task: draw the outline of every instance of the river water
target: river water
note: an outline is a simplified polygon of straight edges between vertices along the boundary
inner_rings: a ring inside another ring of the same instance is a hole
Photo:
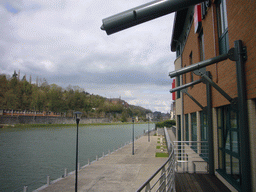
[[[0,191],[22,191],[23,186],[28,186],[28,191],[38,188],[45,184],[46,184],[46,176],[49,175],[52,180],[59,178],[64,174],[64,169],[67,168],[69,173],[75,170],[76,133],[76,125],[69,127],[23,128],[8,128],[0,129]],[[111,153],[115,149],[119,148],[132,139],[132,124],[119,125],[101,125],[79,126],[79,162],[81,167],[88,163],[88,159],[91,161],[95,160],[96,156],[101,157],[103,153],[107,154],[110,149]],[[142,135],[148,128],[148,124],[134,124],[135,137]],[[154,124],[150,124],[150,129],[154,128]]]

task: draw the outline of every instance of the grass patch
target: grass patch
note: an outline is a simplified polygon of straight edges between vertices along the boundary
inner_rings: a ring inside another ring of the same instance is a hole
[[[161,149],[161,147],[164,147],[162,148],[167,149],[167,147],[165,146],[156,146],[156,149]]]
[[[167,153],[161,153],[157,152],[155,155],[155,157],[169,157],[169,154]]]

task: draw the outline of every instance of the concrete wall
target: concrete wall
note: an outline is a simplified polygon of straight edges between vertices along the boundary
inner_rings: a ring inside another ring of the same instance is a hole
[[[36,116],[0,116],[0,124],[75,124],[76,122],[74,118],[58,117],[37,116]],[[82,118],[80,122],[81,124],[100,123],[106,123],[111,121],[107,118]]]

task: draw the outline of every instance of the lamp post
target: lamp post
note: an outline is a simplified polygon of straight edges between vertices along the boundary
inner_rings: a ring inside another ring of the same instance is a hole
[[[148,142],[150,142],[150,138],[149,127],[149,116],[148,118]]]
[[[77,183],[78,177],[78,128],[79,122],[81,118],[82,113],[78,111],[76,112],[74,112],[76,120],[77,125],[77,129],[76,142],[76,167],[75,182],[75,192],[77,192],[77,185],[78,181]]]
[[[132,155],[134,155],[134,117],[132,117],[133,126],[132,137],[132,143],[133,141],[132,150]]]

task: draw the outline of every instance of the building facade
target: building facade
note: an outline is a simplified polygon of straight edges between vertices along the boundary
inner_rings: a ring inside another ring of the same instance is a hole
[[[177,129],[176,139],[182,141],[208,141],[210,150],[209,159],[209,169],[211,174],[215,174],[219,179],[233,191],[256,191],[256,89],[256,35],[255,31],[256,27],[256,2],[249,0],[209,0],[199,4],[176,12],[171,43],[171,50],[175,52],[177,57],[174,63],[176,72],[182,69],[187,69],[194,64],[204,64],[216,57],[215,62],[195,71],[185,72],[175,76],[175,87],[188,86],[176,91],[175,96],[176,114],[175,114]]]

